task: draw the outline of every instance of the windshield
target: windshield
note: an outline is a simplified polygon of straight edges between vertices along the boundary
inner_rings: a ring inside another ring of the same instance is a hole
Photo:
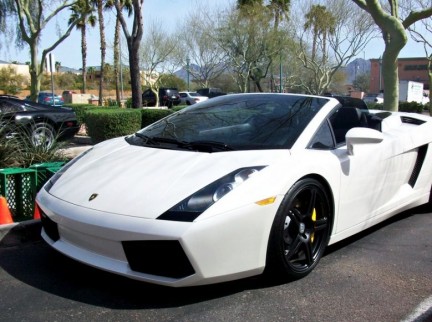
[[[127,139],[130,144],[150,146],[157,148],[187,149],[197,151],[214,152],[230,150],[273,149],[290,148],[313,117],[329,99],[324,98],[295,95],[273,94],[236,94],[214,98],[187,108],[163,119],[143,129]]]

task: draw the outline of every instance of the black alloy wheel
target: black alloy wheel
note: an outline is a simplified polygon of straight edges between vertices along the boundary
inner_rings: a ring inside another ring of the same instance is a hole
[[[295,278],[300,278],[305,276],[313,270],[322,256],[329,240],[331,228],[332,209],[327,192],[323,185],[315,179],[307,178],[300,180],[294,184],[283,200],[277,213],[273,224],[269,242],[267,265],[267,270],[280,276]]]

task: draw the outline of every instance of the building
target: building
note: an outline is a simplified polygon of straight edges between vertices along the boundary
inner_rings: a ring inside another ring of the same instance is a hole
[[[30,79],[29,69],[29,65],[25,64],[15,63],[11,63],[4,61],[0,60],[0,68],[10,68],[14,69],[17,75],[21,75],[27,78],[28,79]]]
[[[430,87],[427,68],[428,64],[428,59],[425,57],[419,57],[415,58],[398,58],[398,70],[399,80],[404,80],[420,82],[424,84],[424,89],[428,91]],[[370,78],[370,93],[379,93],[384,88],[383,83],[381,67],[381,59],[370,59],[371,63]]]

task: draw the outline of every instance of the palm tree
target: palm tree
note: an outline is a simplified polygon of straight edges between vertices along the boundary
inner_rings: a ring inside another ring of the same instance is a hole
[[[101,60],[100,72],[99,87],[99,99],[98,103],[101,107],[103,104],[103,95],[104,73],[104,69],[106,53],[105,29],[103,12],[104,8],[104,0],[90,0],[97,10],[98,21],[99,25],[100,38]]]
[[[61,62],[60,61],[56,61],[55,64],[55,69],[58,74],[60,71],[61,66]]]
[[[117,14],[116,19],[114,42],[114,69],[115,79],[116,95],[116,99],[118,106],[121,106],[120,83],[120,73],[122,68],[120,60],[121,51],[120,49],[121,23],[119,18]],[[132,0],[122,0],[120,3],[121,8],[127,11],[129,17],[133,13]],[[109,0],[106,4],[106,8],[111,8],[115,6],[114,0]]]
[[[269,6],[269,7],[272,11],[274,14],[274,30],[277,31],[281,20],[284,18],[288,20],[288,16],[290,4],[291,0],[271,0]]]
[[[93,15],[94,10],[88,0],[80,0],[71,8],[72,12],[69,22],[79,19],[76,27],[81,33],[81,43],[82,65],[82,79],[83,83],[82,88],[82,93],[86,93],[87,83],[87,43],[86,36],[87,24],[94,28],[96,21],[96,17],[97,16]]]
[[[318,37],[322,36],[323,46],[322,44],[323,59],[322,57],[324,63],[326,60],[326,56],[327,38],[329,34],[333,34],[335,30],[336,19],[333,14],[328,11],[325,6],[319,5],[312,5],[310,11],[305,15],[306,19],[306,23],[304,25],[305,30],[312,29],[313,36],[312,51],[311,58],[313,62],[315,59],[317,48],[317,43]]]
[[[142,107],[142,95],[140,65],[139,50],[140,44],[143,34],[143,20],[142,9],[144,0],[130,0],[132,9],[132,32],[129,32],[126,20],[123,14],[124,6],[123,8],[124,1],[118,0],[114,0],[117,16],[121,23],[128,47],[129,61],[129,70],[131,79],[132,99],[132,105],[134,108],[138,108]]]
[[[263,0],[238,0],[237,3],[237,8],[240,9],[245,6],[251,6],[257,4],[257,3],[261,5],[263,4]]]

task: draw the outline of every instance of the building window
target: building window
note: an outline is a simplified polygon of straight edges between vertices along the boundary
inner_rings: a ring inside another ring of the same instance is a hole
[[[421,64],[417,65],[406,65],[404,66],[404,70],[408,70],[406,71],[413,70],[427,70],[427,65],[425,64]]]

